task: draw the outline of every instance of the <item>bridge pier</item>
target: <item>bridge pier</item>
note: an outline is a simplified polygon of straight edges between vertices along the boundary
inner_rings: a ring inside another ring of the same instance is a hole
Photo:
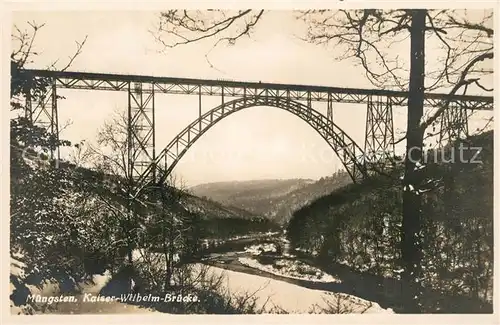
[[[455,140],[467,138],[468,134],[468,122],[467,109],[461,105],[455,102],[450,102],[448,108],[442,113],[441,117],[439,138],[439,142],[440,146],[444,146],[448,142],[457,141]]]
[[[49,148],[50,156],[51,160],[56,159],[60,160],[60,152],[58,144],[59,140],[59,130],[57,102],[57,88],[55,78],[50,78],[44,92],[40,94],[34,94],[32,86],[34,79],[29,79],[27,87],[25,91],[25,118],[33,124],[31,125],[36,125],[45,128],[49,134],[53,137],[56,142],[54,146]]]
[[[385,102],[383,97],[378,97],[374,100],[372,95],[369,94],[367,104],[366,131],[365,136],[365,146],[364,150],[365,154],[365,160],[370,166],[383,171],[385,168],[386,163],[384,161],[391,158],[394,154],[395,150],[394,139],[394,132],[392,106],[392,102],[390,97],[385,97]]]
[[[132,87],[132,83],[128,83],[128,123],[127,138],[128,174],[129,180],[134,181],[141,177],[151,164],[155,162],[155,118],[154,83],[145,83],[135,82]],[[154,169],[149,175],[148,181],[154,181],[156,178],[156,170]]]

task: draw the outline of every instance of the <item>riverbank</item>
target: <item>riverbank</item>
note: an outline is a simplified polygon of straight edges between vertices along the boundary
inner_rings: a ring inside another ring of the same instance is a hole
[[[315,294],[320,296],[325,294],[337,296],[341,295],[343,300],[350,301],[349,305],[377,306],[373,310],[384,310],[384,312],[393,312],[392,308],[395,304],[390,302],[387,298],[390,294],[387,289],[361,276],[344,272],[332,272],[328,273],[314,265],[311,260],[297,256],[291,252],[286,240],[278,236],[264,240],[245,241],[244,249],[237,251],[220,251],[209,254],[202,260],[205,264],[230,271],[248,274],[300,287],[306,289],[319,291]],[[353,307],[351,312],[362,312],[362,308]],[[332,310],[329,312],[340,312]]]
[[[281,238],[260,235],[253,238],[241,238],[215,247],[217,252],[209,253],[201,262],[193,264],[194,269],[203,268],[213,277],[221,277],[222,291],[234,297],[250,297],[255,309],[268,313],[392,313],[391,309],[381,307],[377,302],[357,296],[346,290],[343,283],[333,276],[301,261],[287,252],[279,252],[272,242]],[[61,292],[61,283],[48,283],[30,286],[23,282],[22,262],[16,261],[11,267],[11,290],[16,301],[25,300],[27,295],[75,295],[76,301],[58,302],[50,306],[38,304],[37,308],[32,308],[30,313],[77,314],[106,314],[170,312],[168,306],[116,301],[104,302],[98,301],[90,302],[83,299],[85,295],[105,295],[111,292],[117,295],[130,293],[130,278],[117,279],[117,275],[112,275],[108,272],[102,275],[95,275],[84,283],[73,283],[70,289]],[[257,258],[268,259],[267,269],[274,265],[280,265],[279,261],[287,261],[286,267],[273,273],[259,264]],[[24,314],[29,313],[23,304],[11,305],[11,314]],[[241,263],[255,259],[255,264]],[[138,251],[133,254],[138,259],[141,255]],[[17,283],[14,287],[12,278]]]

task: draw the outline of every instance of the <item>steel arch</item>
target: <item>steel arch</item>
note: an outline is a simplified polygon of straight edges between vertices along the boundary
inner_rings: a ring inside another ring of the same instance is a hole
[[[152,172],[153,168],[157,167],[158,183],[163,183],[181,158],[194,143],[199,138],[215,124],[230,115],[245,108],[259,106],[270,106],[283,109],[297,116],[306,122],[321,135],[337,155],[355,183],[367,177],[367,171],[363,151],[343,130],[321,113],[299,102],[280,97],[254,96],[236,99],[225,103],[205,113],[191,123],[183,130],[160,152],[155,160],[137,181],[138,185],[144,182]]]

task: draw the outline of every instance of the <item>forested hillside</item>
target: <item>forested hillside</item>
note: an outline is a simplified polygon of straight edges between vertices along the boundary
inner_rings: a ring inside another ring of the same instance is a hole
[[[236,181],[216,182],[197,185],[190,188],[191,191],[198,196],[207,196],[216,201],[229,200],[234,200],[238,203],[238,199],[244,200],[250,198],[269,197],[267,198],[278,197],[303,186],[315,182],[310,179],[265,179],[263,180]]]
[[[423,263],[424,277],[421,282],[428,294],[421,299],[425,310],[431,312],[492,310],[493,244],[493,132],[488,132],[471,138],[468,142],[472,147],[483,148],[477,159],[482,163],[459,162],[459,144],[446,148],[445,155],[448,162],[454,149],[456,158],[454,163],[428,163],[424,166],[429,187],[427,191],[421,193],[423,200]],[[309,205],[295,212],[288,226],[288,237],[294,247],[299,248],[325,266],[342,264],[356,271],[399,280],[401,260],[399,247],[402,217],[402,194],[400,182],[401,170],[393,170],[392,177],[378,176],[363,184],[351,184],[318,199]],[[464,158],[472,158],[477,150],[464,151]],[[434,155],[435,151],[428,154]]]
[[[234,206],[266,217],[274,222],[281,224],[285,224],[291,217],[294,211],[306,205],[316,199],[331,192],[335,189],[346,185],[352,182],[348,174],[343,171],[338,171],[331,176],[322,178],[318,181],[299,179],[275,180],[262,180],[231,182],[224,182],[203,184],[193,187],[190,189],[195,195],[219,202],[227,206]]]
[[[35,270],[48,270],[55,265],[63,271],[71,271],[74,275],[86,273],[85,260],[94,259],[92,263],[104,265],[125,254],[127,244],[124,230],[127,213],[127,203],[124,179],[59,161],[57,166],[49,164],[33,151],[22,151],[16,144],[23,143],[25,136],[35,137],[38,132],[41,142],[49,136],[44,129],[30,126],[21,119],[11,121],[11,194],[11,248],[15,251],[23,251],[29,265]],[[218,203],[207,201],[171,187],[170,192],[180,192],[177,195],[179,204],[168,203],[165,216],[172,214],[184,216],[185,221],[189,221],[191,232],[196,232],[197,240],[207,237],[212,238],[224,238],[236,235],[269,230],[277,227],[266,219],[238,209],[225,207]],[[136,216],[136,229],[144,236],[152,229],[151,218],[159,214],[144,196],[133,201],[132,208]]]
[[[269,211],[265,214],[269,219],[283,225],[286,225],[292,217],[293,213],[304,206],[308,205],[316,199],[330,193],[336,189],[352,183],[351,179],[347,172],[341,170],[336,172],[332,176],[324,177],[313,183],[308,184],[280,197],[275,200],[275,205],[269,207]]]

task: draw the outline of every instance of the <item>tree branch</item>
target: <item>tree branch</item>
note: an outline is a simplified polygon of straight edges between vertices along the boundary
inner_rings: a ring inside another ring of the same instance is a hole
[[[483,53],[472,60],[465,68],[462,72],[459,80],[452,89],[449,94],[452,95],[456,94],[458,90],[462,87],[478,81],[476,78],[472,79],[466,79],[470,69],[476,64],[487,59],[493,59],[493,52],[486,52],[488,53]],[[437,119],[449,106],[451,100],[449,97],[442,106],[428,119],[420,124],[420,128],[425,129]]]

